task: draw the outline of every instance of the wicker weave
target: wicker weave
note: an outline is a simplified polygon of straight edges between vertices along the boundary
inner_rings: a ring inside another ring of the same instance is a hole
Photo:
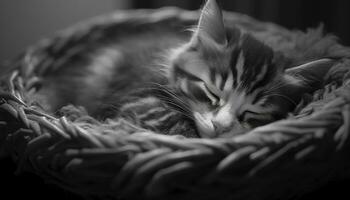
[[[39,87],[41,78],[61,67],[74,55],[81,53],[85,47],[117,33],[120,28],[125,28],[129,21],[138,21],[143,25],[151,26],[161,23],[177,26],[193,25],[199,13],[169,8],[155,11],[143,10],[118,13],[93,20],[73,27],[29,49],[19,59],[11,63],[9,73],[3,73],[0,94],[0,156],[11,155],[18,166],[17,172],[31,172],[65,189],[84,196],[117,199],[235,199],[279,199],[302,194],[331,180],[348,177],[350,164],[347,154],[350,146],[348,137],[350,126],[350,64],[346,59],[336,66],[329,76],[331,80],[325,88],[316,92],[313,97],[305,98],[297,109],[296,116],[258,128],[246,134],[229,139],[192,139],[181,136],[170,136],[155,134],[150,131],[140,129],[125,121],[115,122],[113,129],[104,129],[99,121],[91,121],[90,126],[78,121],[70,121],[64,116],[59,118],[47,112],[31,99]],[[258,22],[248,17],[226,12],[226,20],[254,33],[266,40],[290,43],[297,33],[288,31],[273,24]]]

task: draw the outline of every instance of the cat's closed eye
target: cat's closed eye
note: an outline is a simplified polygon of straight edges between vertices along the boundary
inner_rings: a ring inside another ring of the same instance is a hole
[[[270,113],[260,113],[249,110],[246,110],[244,111],[236,118],[240,121],[238,122],[244,123],[248,125],[252,128],[264,125],[273,121],[274,121],[274,118],[272,114]]]
[[[258,115],[258,113],[253,111],[246,110],[242,112],[237,118],[240,122],[244,122],[248,120],[249,119],[249,115]]]
[[[183,89],[184,92],[188,92],[190,94],[186,94],[192,96],[198,101],[202,103],[205,103],[209,105],[214,107],[219,106],[220,102],[220,96],[215,93],[202,81],[189,81],[188,80],[187,85],[185,90]]]
[[[221,101],[222,103],[221,99],[218,94],[217,94],[210,89],[207,85],[207,84],[204,83],[204,91],[206,94],[211,100],[211,105],[215,107],[221,106],[220,105]]]

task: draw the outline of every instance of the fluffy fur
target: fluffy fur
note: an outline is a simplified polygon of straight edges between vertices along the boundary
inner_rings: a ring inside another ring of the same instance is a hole
[[[235,28],[225,28],[221,11],[214,0],[208,0],[203,9],[198,24],[190,41],[181,47],[176,49],[170,59],[169,87],[173,90],[173,102],[186,111],[187,115],[192,116],[200,135],[204,137],[216,137],[231,136],[282,118],[296,105],[302,94],[312,89],[316,84],[310,85],[310,80],[317,82],[319,76],[300,76],[300,72],[295,74],[291,68],[285,73],[276,58],[272,49],[250,35]],[[323,65],[325,70],[318,74],[325,74],[331,65],[330,60],[322,60],[301,66],[302,71],[308,71],[316,65]]]
[[[47,97],[50,107],[53,112],[64,105],[71,104],[84,106],[90,115],[101,120],[118,117],[129,118],[141,126],[167,134],[173,130],[174,124],[187,123],[186,127],[195,127],[200,137],[214,137],[231,136],[284,117],[288,112],[294,108],[303,93],[315,90],[313,82],[322,83],[322,77],[327,70],[317,76],[307,80],[310,69],[315,72],[315,63],[330,68],[329,60],[322,60],[303,65],[302,70],[284,72],[283,70],[321,58],[333,58],[349,56],[342,46],[337,44],[334,36],[324,36],[321,29],[313,30],[306,33],[296,33],[294,38],[289,41],[277,42],[270,38],[245,32],[231,25],[227,26],[223,23],[221,11],[215,1],[210,0],[205,4],[196,29],[191,33],[177,29],[161,28],[145,29],[138,33],[133,33],[125,37],[94,46],[71,58],[70,62],[52,75],[47,76],[39,93]],[[156,97],[155,103],[149,102]],[[259,40],[265,40],[265,44]]]

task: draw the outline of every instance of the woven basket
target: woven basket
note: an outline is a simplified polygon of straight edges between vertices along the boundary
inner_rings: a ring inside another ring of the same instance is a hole
[[[102,122],[92,120],[87,128],[87,121],[73,121],[64,116],[58,117],[43,108],[33,100],[40,88],[41,80],[69,62],[72,57],[84,53],[85,48],[118,36],[134,31],[143,31],[142,27],[167,27],[171,29],[182,29],[196,23],[199,13],[172,8],[156,10],[141,10],[120,12],[77,25],[28,49],[25,53],[8,65],[1,75],[0,102],[0,156],[12,156],[18,167],[17,172],[31,172],[51,183],[85,197],[93,197],[99,199],[268,199],[283,199],[300,195],[332,180],[349,177],[350,161],[347,154],[350,146],[348,137],[350,126],[350,62],[345,58],[330,70],[327,83],[323,89],[316,91],[313,96],[303,99],[292,117],[253,130],[246,134],[227,139],[203,139],[155,134],[151,131],[134,127],[130,124],[118,122],[112,131],[102,128]],[[226,24],[234,24],[264,40],[276,49],[287,52],[295,46],[296,38],[302,33],[290,31],[276,25],[256,21],[246,16],[233,13],[225,13]],[[345,47],[337,45],[337,48],[342,48],[349,53]]]

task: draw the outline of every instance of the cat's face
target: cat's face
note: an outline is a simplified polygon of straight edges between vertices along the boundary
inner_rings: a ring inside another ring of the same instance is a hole
[[[281,107],[273,101],[278,101],[275,94],[281,84],[279,77],[280,72],[273,62],[273,54],[272,50],[260,42],[246,34],[242,34],[238,29],[229,30],[224,27],[221,12],[215,2],[216,1],[208,0],[203,10],[199,21],[198,28],[195,32],[190,42],[173,52],[171,61],[172,65],[170,76],[172,86],[177,91],[178,97],[190,110],[199,133],[203,137],[214,137],[237,134],[251,128],[276,120],[281,113]]]
[[[200,17],[198,26],[189,42],[181,47],[174,50],[170,57],[170,69],[168,74],[173,96],[172,103],[176,101],[176,107],[186,111],[185,114],[193,119],[201,137],[225,137],[243,133],[250,129],[281,119],[295,106],[305,92],[311,92],[321,85],[325,75],[335,62],[331,59],[322,59],[310,62],[284,71],[283,66],[276,66],[274,51],[248,34],[243,34],[238,28],[228,28],[224,26],[221,10],[214,0],[207,0]]]

